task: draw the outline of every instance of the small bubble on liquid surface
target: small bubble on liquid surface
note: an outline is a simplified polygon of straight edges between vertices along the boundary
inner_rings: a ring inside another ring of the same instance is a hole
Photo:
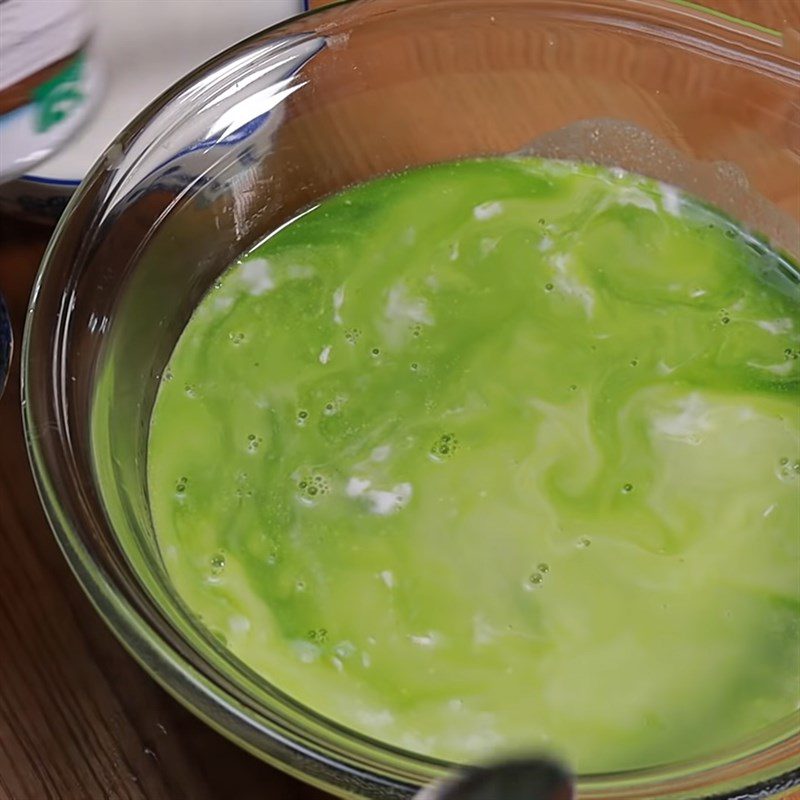
[[[554,284],[550,283],[546,283],[544,287],[545,291],[548,292],[552,292],[554,288]]]
[[[539,572],[533,572],[528,578],[529,583],[536,586],[541,584],[544,580],[543,575]]]
[[[626,494],[630,493],[634,490],[633,484],[629,483],[625,483],[622,488],[622,492]]]
[[[328,631],[324,628],[318,628],[316,629],[312,629],[308,631],[307,636],[308,640],[316,644],[323,644],[327,641],[328,635]]]
[[[302,409],[297,412],[296,419],[296,424],[301,427],[306,425],[308,421],[309,415],[308,411]]]
[[[322,414],[325,416],[332,416],[338,414],[346,403],[348,398],[344,396],[339,395],[326,402],[322,408]]]
[[[361,336],[361,331],[356,328],[349,328],[344,331],[344,335],[345,339],[349,344],[354,345],[358,342]]]
[[[440,436],[432,445],[430,451],[430,455],[434,460],[441,461],[448,459],[455,453],[458,448],[458,441],[452,432]]]
[[[550,567],[548,563],[544,562],[538,564],[537,569],[540,573],[545,574],[546,574],[550,571]]]
[[[792,462],[787,459],[781,459],[780,466],[778,473],[780,478],[790,480],[800,478],[800,461],[796,461]]]
[[[299,480],[297,484],[298,491],[301,499],[310,500],[314,500],[321,496],[330,493],[330,482],[324,475],[318,474],[313,474],[304,477]]]
[[[579,549],[584,549],[588,548],[591,544],[591,539],[588,537],[582,537],[577,540],[576,545]]]
[[[226,559],[224,553],[215,553],[210,560],[210,571],[212,576],[217,577],[221,575],[225,568],[226,564]]]

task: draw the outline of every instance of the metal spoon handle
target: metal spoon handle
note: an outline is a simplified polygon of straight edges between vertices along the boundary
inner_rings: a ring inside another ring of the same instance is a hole
[[[414,800],[574,800],[574,785],[571,775],[558,764],[547,759],[532,758],[506,762],[491,766],[469,769],[446,782],[426,787]]]

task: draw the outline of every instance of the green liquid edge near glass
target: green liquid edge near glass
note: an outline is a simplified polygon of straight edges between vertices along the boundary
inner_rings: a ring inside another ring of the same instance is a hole
[[[465,763],[504,753],[550,750],[582,772],[607,772],[673,762],[729,746],[796,712],[800,699],[800,338],[798,277],[787,261],[714,210],[662,183],[601,167],[528,158],[488,158],[437,165],[387,177],[344,191],[297,218],[231,266],[197,307],[165,370],[152,417],[148,457],[149,496],[160,556],[182,601],[241,661],[300,703],[364,735],[424,755]],[[103,413],[113,381],[102,381],[95,408]]]

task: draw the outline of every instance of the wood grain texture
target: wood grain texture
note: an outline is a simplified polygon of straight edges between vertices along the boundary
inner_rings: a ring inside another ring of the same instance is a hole
[[[328,796],[309,788],[245,754],[184,711],[150,679],[116,641],[88,603],[68,569],[42,514],[28,466],[21,427],[17,346],[8,388],[0,401],[0,800],[245,800],[320,800]],[[48,231],[0,217],[0,285],[12,317],[15,339],[18,345],[30,287],[48,237]]]
[[[781,30],[788,27],[797,27],[800,14],[800,0],[694,0],[694,2],[755,23]],[[310,0],[309,4],[312,9],[331,4],[337,0]]]
[[[299,800],[324,800],[328,796],[289,778],[240,751],[187,713],[152,681],[114,639],[84,597],[68,569],[47,526],[30,475],[21,426],[19,387],[19,341],[31,286],[49,231],[0,217],[0,286],[11,311],[17,346],[9,385],[0,402],[0,800]],[[771,27],[800,29],[800,0],[707,0],[707,4]]]

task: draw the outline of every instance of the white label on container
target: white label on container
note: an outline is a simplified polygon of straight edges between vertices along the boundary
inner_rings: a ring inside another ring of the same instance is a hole
[[[90,16],[84,0],[0,0],[0,92],[81,49],[87,42],[91,31]]]

